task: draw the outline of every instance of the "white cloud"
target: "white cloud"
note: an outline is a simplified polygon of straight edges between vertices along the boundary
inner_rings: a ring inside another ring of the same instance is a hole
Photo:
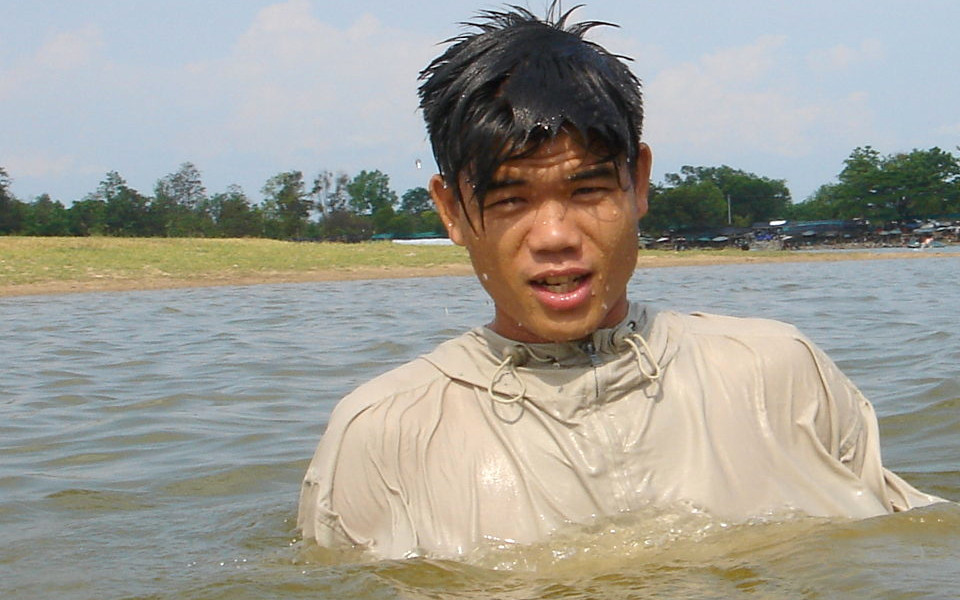
[[[769,35],[760,37],[756,42],[748,46],[729,48],[704,56],[701,60],[701,70],[712,78],[729,83],[750,83],[758,80],[765,76],[775,64],[777,51],[787,42],[786,36],[775,36]]]
[[[960,122],[950,124],[946,124],[940,127],[936,131],[937,134],[948,136],[960,136]]]
[[[34,86],[44,86],[55,85],[58,78],[74,75],[76,71],[88,68],[95,63],[103,46],[102,33],[96,26],[86,26],[75,30],[59,32],[47,39],[32,53],[23,59],[16,62],[6,69],[0,69],[0,98],[5,100],[16,97],[26,97],[35,92]]]
[[[653,142],[686,149],[692,154],[722,162],[731,160],[731,156],[758,153],[797,158],[815,151],[824,134],[844,138],[866,128],[869,117],[865,95],[853,93],[840,97],[811,96],[810,90],[797,85],[788,54],[779,52],[788,40],[778,36],[765,36],[750,45],[726,49],[704,56],[697,61],[666,68],[651,80],[647,90],[649,123],[648,136]]]
[[[72,31],[58,33],[40,47],[32,62],[38,67],[56,70],[66,70],[78,68],[87,65],[93,61],[103,47],[103,41],[101,31],[96,27],[91,25]]]
[[[346,28],[338,29],[316,17],[308,0],[292,0],[263,9],[224,60],[192,65],[189,70],[195,86],[206,89],[205,94],[218,98],[218,108],[224,115],[214,128],[224,128],[226,139],[198,133],[193,139],[207,139],[207,154],[236,149],[267,154],[284,159],[308,152],[334,151],[349,154],[351,147],[367,148],[395,144],[420,127],[416,113],[415,81],[418,70],[425,64],[432,49],[430,42],[411,38],[366,14]]]
[[[807,61],[809,68],[815,71],[840,72],[848,70],[852,67],[862,63],[875,62],[883,58],[884,52],[882,43],[875,39],[867,39],[862,41],[858,47],[852,47],[845,45],[836,45],[830,48],[815,50],[808,54]]]
[[[327,22],[319,4],[303,0],[274,3],[257,13],[243,32],[221,48],[220,56],[196,56],[191,63],[147,65],[107,43],[100,27],[77,27],[56,32],[12,63],[0,64],[0,99],[4,104],[5,135],[0,140],[0,163],[20,182],[85,174],[91,161],[119,170],[140,188],[148,189],[153,179],[187,159],[210,171],[214,187],[237,181],[252,191],[280,169],[302,169],[308,177],[318,169],[344,170],[379,169],[392,175],[412,172],[415,158],[429,156],[416,103],[416,75],[437,50],[434,37],[418,37],[365,14],[339,26]]]
[[[75,170],[77,162],[76,157],[68,155],[61,155],[55,156],[39,153],[32,153],[28,154],[15,155],[5,159],[4,165],[9,173],[24,177],[57,177]]]

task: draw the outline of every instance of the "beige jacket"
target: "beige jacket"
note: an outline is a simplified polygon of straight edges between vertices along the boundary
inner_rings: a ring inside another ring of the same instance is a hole
[[[882,467],[876,418],[870,404],[828,357],[792,326],[768,320],[663,312],[650,319],[643,307],[635,306],[620,327],[596,332],[589,341],[578,344],[518,344],[481,327],[441,345],[434,351],[375,379],[344,398],[334,411],[302,485],[298,523],[305,537],[324,546],[355,543],[386,559],[422,555],[456,558],[491,540],[529,543],[542,540],[562,526],[651,506],[690,505],[730,522],[788,513],[863,518],[940,501],[917,490]]]

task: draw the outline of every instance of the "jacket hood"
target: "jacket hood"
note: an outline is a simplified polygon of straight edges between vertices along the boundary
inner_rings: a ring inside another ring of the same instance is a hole
[[[559,419],[567,420],[595,405],[618,400],[626,393],[645,387],[650,397],[656,397],[660,386],[653,385],[677,351],[677,332],[667,332],[679,322],[642,305],[633,304],[625,318],[616,327],[598,330],[588,337],[574,342],[537,344],[517,342],[499,335],[486,327],[476,328],[462,337],[444,343],[433,352],[422,357],[451,379],[478,388],[502,408],[497,415],[509,414],[519,418],[524,403],[532,403]]]

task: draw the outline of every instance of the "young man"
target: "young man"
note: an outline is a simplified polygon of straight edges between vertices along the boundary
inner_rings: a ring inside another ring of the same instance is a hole
[[[573,24],[551,9],[543,22],[521,8],[489,13],[422,72],[421,103],[440,173],[429,182],[432,195],[453,242],[467,247],[478,277],[496,306],[492,321],[357,389],[337,406],[304,481],[298,521],[305,537],[323,545],[356,544],[381,557],[429,556],[456,557],[498,541],[539,542],[558,529],[653,506],[668,511],[695,508],[729,521],[796,512],[817,516],[868,517],[936,502],[882,467],[876,419],[868,402],[821,351],[790,325],[764,320],[659,312],[628,302],[626,288],[637,261],[637,221],[645,213],[652,155],[641,140],[642,106],[639,83],[620,60],[582,37],[595,23]]]

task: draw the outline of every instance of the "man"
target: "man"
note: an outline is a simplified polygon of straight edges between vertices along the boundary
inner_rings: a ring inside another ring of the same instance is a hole
[[[467,247],[478,278],[496,305],[492,321],[358,388],[337,406],[304,481],[298,521],[305,537],[323,545],[356,544],[381,557],[429,556],[458,557],[502,540],[523,544],[542,540],[559,529],[654,506],[667,510],[694,508],[727,520],[794,513],[855,518],[873,516],[935,502],[882,467],[876,419],[868,402],[821,351],[790,325],[764,320],[660,312],[628,302],[626,288],[637,258],[637,221],[646,211],[652,152],[641,140],[642,106],[639,82],[619,59],[582,37],[596,23],[568,24],[569,13],[558,15],[554,4],[543,22],[524,9],[488,13],[422,72],[421,103],[440,173],[430,181],[430,191],[453,242]]]

